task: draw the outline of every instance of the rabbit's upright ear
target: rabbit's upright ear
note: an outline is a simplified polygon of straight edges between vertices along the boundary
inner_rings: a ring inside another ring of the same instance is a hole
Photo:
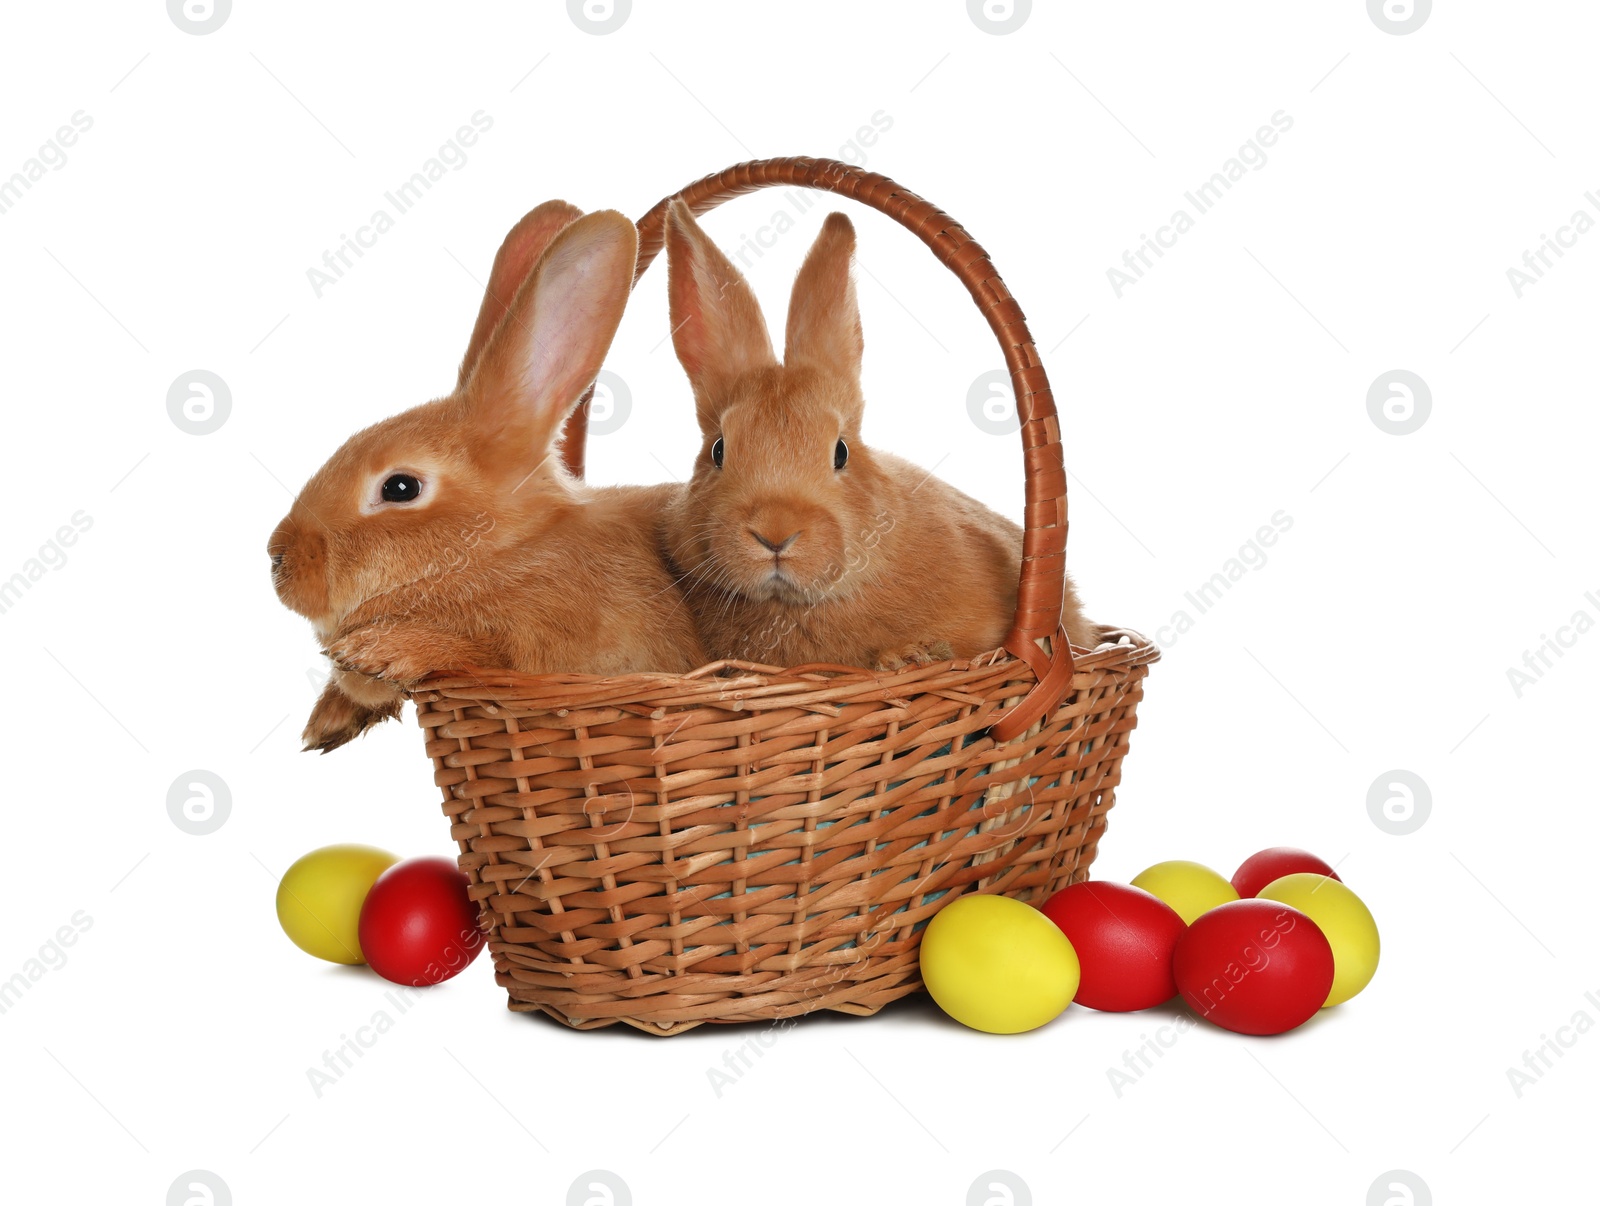
[[[633,283],[637,254],[637,231],[631,220],[616,211],[598,211],[573,221],[553,239],[489,340],[464,387],[472,419],[474,444],[480,456],[495,467],[525,474],[545,461],[560,438],[563,422],[598,374],[621,319]]]
[[[775,366],[777,362],[758,303],[746,279],[699,227],[687,205],[676,198],[668,207],[665,234],[668,262],[670,319],[675,350],[692,383],[702,426],[716,423],[710,407],[721,386],[749,369]]]
[[[798,274],[792,292],[787,321],[785,365],[807,364],[836,373],[850,380],[859,379],[863,349],[863,336],[851,266],[856,239],[852,224],[843,213],[830,213]]]
[[[458,389],[464,386],[495,329],[504,318],[517,292],[555,236],[564,228],[582,216],[582,210],[564,201],[551,199],[530,211],[509,232],[496,255],[488,284],[458,376]]]

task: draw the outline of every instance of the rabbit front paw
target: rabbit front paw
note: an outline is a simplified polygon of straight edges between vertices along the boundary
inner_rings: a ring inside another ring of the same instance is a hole
[[[907,646],[880,654],[876,660],[873,669],[882,672],[900,671],[909,667],[926,665],[953,659],[955,654],[949,641],[938,640],[924,644]]]
[[[492,660],[471,643],[453,634],[410,621],[381,619],[340,632],[324,651],[340,669],[403,686],[413,685],[432,672],[485,663]]]
[[[340,670],[400,684],[417,681],[428,673],[434,660],[415,638],[415,632],[379,621],[355,628],[338,636],[324,651]]]

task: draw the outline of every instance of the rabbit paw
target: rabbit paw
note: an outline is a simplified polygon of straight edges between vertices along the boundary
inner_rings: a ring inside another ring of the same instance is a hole
[[[324,652],[340,670],[400,684],[418,681],[428,673],[434,660],[424,642],[418,641],[414,629],[384,623],[380,621],[352,629],[337,636]]]
[[[401,701],[397,694],[392,701],[374,707],[351,700],[331,679],[315,705],[302,734],[303,749],[308,752],[315,750],[324,754],[349,742],[376,724],[399,715]]]
[[[953,659],[954,651],[949,642],[940,640],[920,645],[907,646],[896,650],[880,654],[873,668],[881,672],[899,671],[914,666],[921,666]]]
[[[340,670],[395,684],[403,688],[414,684],[433,672],[489,663],[494,659],[472,643],[448,632],[406,620],[378,620],[340,632],[324,651]]]

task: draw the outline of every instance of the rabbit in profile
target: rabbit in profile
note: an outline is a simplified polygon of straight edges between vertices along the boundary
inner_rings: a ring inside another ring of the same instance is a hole
[[[687,489],[671,500],[664,522],[668,555],[681,575],[708,654],[781,666],[818,662],[882,669],[984,653],[1005,643],[1016,609],[1023,544],[1022,528],[910,462],[866,446],[860,439],[862,331],[850,266],[856,237],[844,214],[829,214],[792,287],[783,363],[775,357],[759,306],[746,280],[705,234],[681,199],[669,207],[666,225],[672,339],[691,383],[703,442]],[[1069,580],[1062,616],[1071,644],[1089,647],[1097,641]]]
[[[558,453],[563,423],[598,373],[628,300],[636,264],[637,234],[633,223],[614,210],[584,214],[554,200],[528,213],[509,234],[499,251],[454,393],[391,417],[352,436],[306,484],[268,542],[274,586],[285,606],[309,619],[335,668],[304,729],[304,748],[329,752],[399,711],[402,689],[434,671],[490,667],[520,671],[608,674],[687,671],[705,662],[695,627],[661,553],[658,522],[677,486],[592,488],[566,472]]]

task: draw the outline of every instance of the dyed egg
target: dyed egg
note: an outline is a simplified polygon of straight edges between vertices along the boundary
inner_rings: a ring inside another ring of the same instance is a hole
[[[366,845],[342,844],[315,849],[292,864],[280,881],[276,897],[276,914],[285,933],[301,949],[318,958],[341,964],[364,963],[358,932],[362,905],[377,877],[398,861],[397,856]]]
[[[1231,884],[1241,898],[1257,897],[1262,888],[1275,880],[1295,873],[1312,873],[1339,879],[1332,867],[1314,854],[1294,847],[1274,847],[1259,852],[1244,861],[1232,876]]]
[[[469,882],[454,860],[436,857],[412,859],[396,864],[377,878],[360,912],[359,929],[361,948],[374,972],[395,983],[418,987],[436,984],[455,976],[475,959],[485,943],[478,921],[478,908],[469,895]]]
[[[1379,933],[1371,913],[1357,895],[1341,882],[1328,876],[1302,873],[1289,875],[1269,884],[1258,893],[1258,899],[1281,902],[1309,916],[1325,934],[1333,952],[1335,976],[1324,1005],[1331,1006],[1344,1002],[1363,990],[1375,974],[1380,955]]]
[[[1173,971],[1179,989],[1188,1005],[1206,1020],[1231,1031],[1253,1035],[1273,1035],[1292,1029],[1317,1014],[1334,980],[1334,956],[1328,940],[1313,921],[1295,909],[1276,901],[1253,899],[1227,903],[1204,914],[1185,930],[1174,951]]]
[[[1131,880],[1132,885],[1150,892],[1173,908],[1186,924],[1192,924],[1197,918],[1210,909],[1239,899],[1239,894],[1228,881],[1215,871],[1198,863],[1185,860],[1172,860],[1152,865]]]
[[[971,894],[957,899],[934,915],[923,935],[920,951],[922,981],[939,1006],[957,1022],[987,1033],[1008,1034],[1034,1029],[1056,1018],[1071,1002],[1080,982],[1080,964],[1070,941],[1050,919],[1030,905],[1003,896]]]
[[[1082,974],[1074,1002],[1096,1010],[1122,1012],[1145,1009],[1169,1000],[1178,993],[1171,966],[1176,943],[1185,930],[1185,922],[1172,907],[1143,889],[1110,882],[1086,881],[1071,885],[1052,896],[1041,911],[1063,931],[1077,954]]]

